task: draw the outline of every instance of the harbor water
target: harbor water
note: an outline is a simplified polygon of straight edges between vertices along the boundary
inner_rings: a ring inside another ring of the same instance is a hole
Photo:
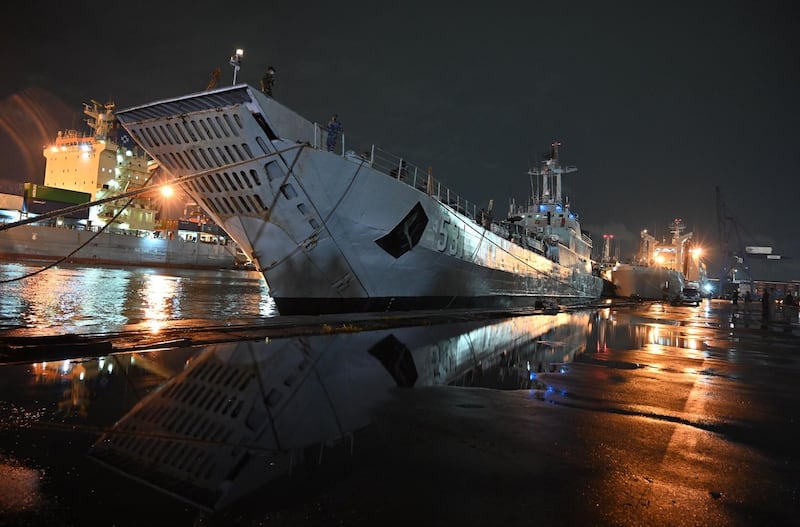
[[[615,525],[795,525],[800,511],[800,393],[796,388],[800,365],[800,326],[797,310],[775,304],[765,319],[759,305],[705,299],[700,306],[615,302],[552,314],[480,314],[438,312],[421,321],[401,313],[376,318],[316,317],[312,323],[278,316],[258,275],[242,273],[63,268],[27,280],[1,284],[4,360],[0,367],[0,525],[82,526],[87,525]],[[15,336],[32,330],[36,339],[78,332],[111,344],[102,354],[81,342],[48,360],[48,345],[36,345],[27,361],[25,341]],[[201,323],[204,327],[174,346],[132,348],[129,327],[149,325],[154,333]],[[224,340],[213,328],[230,327],[232,320],[245,321]],[[27,271],[21,265],[0,266],[4,279]]]
[[[262,277],[255,271],[231,270],[214,271],[131,267],[111,267],[66,265],[40,272],[42,265],[0,262],[0,329],[27,328],[70,333],[101,332],[117,331],[129,324],[148,324],[159,326],[177,320],[212,320],[216,321],[270,317],[277,314]]]

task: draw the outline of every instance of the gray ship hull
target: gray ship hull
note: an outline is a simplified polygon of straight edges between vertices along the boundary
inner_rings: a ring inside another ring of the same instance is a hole
[[[5,260],[56,261],[68,255],[88,241],[87,245],[65,260],[71,263],[203,269],[235,268],[237,260],[235,246],[140,237],[119,234],[103,233],[49,226],[23,225],[0,231],[0,258]]]
[[[270,98],[244,85],[154,103],[117,113],[119,120],[149,154],[176,176],[186,190],[243,249],[263,273],[280,314],[312,314],[342,312],[402,310],[425,308],[524,306],[550,299],[563,303],[580,303],[600,297],[603,281],[592,273],[591,262],[563,245],[547,256],[482,226],[460,206],[464,203],[426,175],[392,173],[379,166],[374,156],[341,155],[318,148],[323,142],[318,127]]]
[[[671,300],[680,295],[685,283],[684,275],[676,270],[657,267],[640,266],[620,264],[611,273],[613,283],[615,287],[615,295],[619,297],[630,297],[654,300]]]

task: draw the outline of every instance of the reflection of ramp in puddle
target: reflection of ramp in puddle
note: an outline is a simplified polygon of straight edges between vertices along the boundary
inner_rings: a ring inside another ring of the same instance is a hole
[[[398,386],[403,387],[445,384],[496,355],[512,349],[534,349],[537,338],[560,327],[576,331],[585,339],[590,315],[571,314],[519,317],[493,323],[475,322],[341,334],[218,344],[207,347],[184,371],[141,401],[90,449],[90,457],[115,470],[204,509],[212,510],[222,508],[290,470],[294,459],[299,458],[306,447],[316,445],[322,447],[344,439],[352,439],[352,434],[368,424],[371,416]]]
[[[326,339],[319,338],[248,342],[212,345],[191,363],[190,367],[136,406],[93,446],[89,455],[115,469],[203,508],[212,509],[221,507],[288,470],[292,452],[308,445],[344,437],[366,424],[364,406],[372,399],[385,395],[394,384],[390,375],[370,355],[323,345],[312,349],[311,342]],[[334,345],[338,339],[334,338],[327,341]]]

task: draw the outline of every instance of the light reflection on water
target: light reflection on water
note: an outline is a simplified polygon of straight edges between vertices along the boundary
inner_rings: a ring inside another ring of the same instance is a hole
[[[169,321],[193,319],[220,320],[257,318],[276,316],[278,312],[263,280],[257,272],[228,270],[215,271],[142,268],[123,268],[76,266],[60,266],[25,279],[13,281],[7,281],[35,271],[38,267],[13,263],[0,263],[0,329],[21,328],[59,328],[60,332],[114,331],[127,324],[146,323],[157,329]]]

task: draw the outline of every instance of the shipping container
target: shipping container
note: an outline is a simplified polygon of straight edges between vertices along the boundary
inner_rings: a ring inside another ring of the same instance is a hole
[[[74,206],[74,204],[47,200],[30,198],[25,200],[23,207],[23,211],[34,214],[44,214]],[[89,211],[87,207],[61,215],[65,218],[82,219],[88,219],[89,215]]]
[[[92,195],[88,193],[41,185],[30,183],[25,183],[25,199],[35,199],[52,202],[60,202],[69,205],[73,205],[91,202]]]

